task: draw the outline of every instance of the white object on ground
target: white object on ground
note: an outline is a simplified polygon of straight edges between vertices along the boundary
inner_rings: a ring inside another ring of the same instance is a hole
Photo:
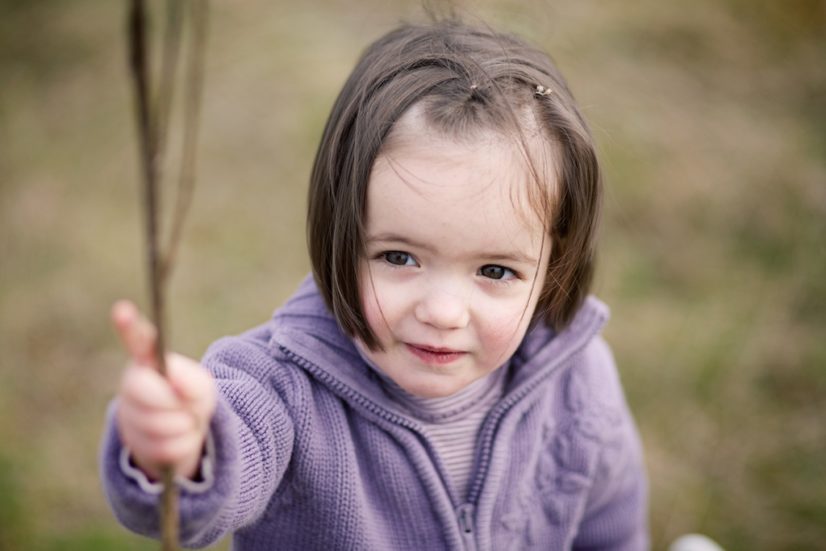
[[[668,546],[668,551],[725,551],[711,539],[701,534],[687,534],[676,539],[672,544]]]
[[[725,551],[718,544],[706,536],[699,534],[686,534],[678,538],[669,546],[668,551]]]

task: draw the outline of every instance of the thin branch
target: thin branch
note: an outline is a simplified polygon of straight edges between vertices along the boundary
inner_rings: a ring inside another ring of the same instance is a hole
[[[143,174],[144,205],[148,266],[151,300],[151,317],[157,329],[156,356],[158,369],[162,374],[166,374],[165,353],[165,339],[163,279],[159,265],[158,236],[158,200],[157,140],[151,126],[152,116],[149,93],[150,75],[148,59],[147,28],[148,24],[143,0],[132,0],[128,23],[129,33],[130,65],[135,88],[136,109]],[[162,551],[173,551],[177,549],[178,527],[177,493],[173,483],[173,473],[171,468],[164,468],[162,472],[163,491],[161,511]]]
[[[202,93],[203,69],[207,22],[207,6],[205,0],[192,0],[189,4],[194,23],[193,40],[189,48],[186,82],[186,95],[182,163],[169,243],[164,255],[159,247],[161,213],[159,189],[164,152],[174,94],[174,85],[183,24],[181,0],[167,0],[167,17],[159,88],[155,106],[151,105],[150,90],[150,73],[147,34],[148,22],[144,0],[132,0],[128,20],[130,67],[134,83],[137,121],[143,177],[143,194],[151,307],[151,318],[157,330],[156,354],[157,368],[162,375],[166,375],[165,289],[180,239],[183,221],[191,203],[195,172],[195,148]],[[163,551],[177,550],[179,523],[178,498],[173,481],[173,470],[168,467],[162,470],[163,493],[161,499],[161,534]]]
[[[183,22],[183,12],[180,0],[166,0],[166,16],[160,77],[155,108],[151,115],[155,116],[150,120],[152,137],[155,141],[155,148],[153,161],[159,182],[163,179],[161,175],[164,170],[164,163],[170,115],[174,96],[175,76],[179,55]]]
[[[130,65],[135,85],[138,126],[144,182],[143,191],[147,251],[151,301],[151,318],[158,331],[156,351],[159,371],[164,375],[166,371],[164,358],[163,283],[159,267],[158,232],[158,172],[154,160],[157,149],[157,143],[151,129],[151,110],[149,95],[150,74],[148,65],[147,22],[143,0],[133,0],[130,15]]]
[[[182,158],[171,231],[162,266],[162,273],[165,278],[170,276],[181,239],[182,229],[191,205],[196,169],[196,146],[203,92],[204,61],[208,28],[208,0],[197,0],[189,2],[193,33],[192,41],[188,49],[188,59],[185,94],[184,132],[182,148]]]
[[[135,92],[135,101],[141,162],[144,182],[154,183],[155,177],[151,160],[154,148],[150,129],[149,83],[149,76],[147,64],[147,46],[145,42],[145,30],[146,24],[145,10],[142,0],[132,0],[128,21],[130,66]]]
[[[161,62],[161,71],[154,108],[150,113],[150,131],[155,142],[155,150],[152,159],[155,168],[156,180],[161,183],[164,179],[167,138],[168,134],[170,114],[175,94],[175,74],[177,70],[183,24],[183,12],[180,0],[166,0],[166,15]],[[162,206],[163,194],[159,192],[155,206],[159,223],[163,222],[163,210]],[[160,272],[161,281],[165,282],[166,278],[161,260]],[[158,235],[162,234],[162,228],[159,224]],[[163,259],[164,254],[160,253]]]

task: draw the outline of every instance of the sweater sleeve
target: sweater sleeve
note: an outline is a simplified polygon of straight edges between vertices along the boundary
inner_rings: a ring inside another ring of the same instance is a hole
[[[593,355],[591,365],[598,366],[591,370],[591,377],[599,381],[598,401],[602,423],[602,434],[597,468],[584,513],[573,548],[579,551],[592,550],[641,551],[649,548],[647,497],[648,490],[641,443],[634,421],[625,399],[610,349],[600,338],[588,353]]]
[[[293,442],[293,425],[282,391],[289,383],[288,371],[268,354],[264,345],[256,339],[261,335],[249,334],[245,336],[223,339],[212,345],[203,360],[203,365],[212,372],[219,389],[219,401],[210,425],[210,436],[214,450],[213,482],[206,490],[179,485],[180,535],[181,544],[186,547],[205,547],[227,534],[252,523],[261,516],[283,476],[291,457]],[[112,509],[119,521],[134,532],[151,537],[159,537],[159,496],[154,492],[149,492],[121,467],[122,445],[114,423],[115,402],[109,407],[101,454],[101,474],[105,493]]]

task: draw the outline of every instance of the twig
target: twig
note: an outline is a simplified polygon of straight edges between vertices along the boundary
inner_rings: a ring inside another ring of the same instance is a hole
[[[188,51],[189,60],[185,84],[185,94],[187,98],[184,115],[184,130],[181,166],[171,231],[162,264],[162,275],[169,278],[181,239],[181,233],[191,202],[195,179],[196,159],[196,142],[199,126],[199,116],[202,100],[204,63],[208,25],[208,0],[197,0],[188,3],[191,15],[193,34],[192,42]]]
[[[164,119],[162,133],[159,119],[152,117],[153,111],[150,102],[150,79],[148,46],[146,38],[148,25],[144,0],[132,0],[128,23],[129,33],[130,66],[135,88],[136,110],[143,173],[144,207],[148,265],[151,301],[151,318],[157,330],[156,354],[157,368],[162,375],[166,374],[165,352],[164,293],[165,278],[161,268],[158,244],[159,225],[158,182],[160,159],[158,147],[166,130]],[[161,532],[163,551],[177,550],[179,517],[176,490],[173,483],[173,470],[166,466],[162,471],[163,494],[161,500]],[[177,47],[167,44],[165,51],[165,67],[161,89],[161,102],[167,104],[171,101],[172,84],[169,80],[175,62],[168,57],[176,54]],[[173,29],[175,25],[171,21],[168,28]]]
[[[160,79],[154,119],[149,120],[152,124],[151,131],[156,143],[155,159],[154,160],[160,181],[165,156],[167,132],[174,93],[175,76],[180,47],[183,19],[182,8],[180,0],[166,0],[167,6]]]
[[[146,8],[143,0],[131,0],[128,22],[130,65],[135,91],[135,100],[143,179],[143,194],[151,307],[151,318],[157,330],[156,354],[157,368],[162,375],[166,375],[165,290],[179,243],[184,220],[190,206],[195,176],[195,149],[202,92],[203,69],[207,24],[207,0],[190,0],[189,6],[193,22],[193,41],[189,48],[186,87],[187,100],[185,104],[181,169],[170,236],[165,253],[160,248],[161,195],[159,189],[170,116],[174,95],[174,84],[183,23],[181,0],[167,0],[167,18],[158,95],[155,104],[151,104],[151,91]],[[163,551],[174,551],[178,548],[179,517],[177,492],[173,482],[173,469],[167,467],[162,470],[163,493],[161,499],[161,538]]]

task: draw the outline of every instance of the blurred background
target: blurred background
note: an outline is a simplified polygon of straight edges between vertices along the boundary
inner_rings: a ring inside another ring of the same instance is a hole
[[[728,550],[822,550],[826,538],[826,3],[822,0],[640,0],[633,2],[480,0],[457,3],[465,17],[521,34],[547,49],[560,65],[592,126],[602,156],[607,184],[596,293],[611,305],[614,314],[607,330],[644,441],[651,480],[651,521],[654,549],[664,549],[677,534],[698,531],[712,536]],[[147,304],[136,142],[124,42],[125,2],[0,0],[0,432],[0,550],[155,549],[159,546],[121,529],[107,509],[97,478],[97,453],[105,406],[115,392],[124,358],[108,322],[109,305],[122,296]],[[331,104],[362,47],[401,20],[423,20],[420,3],[382,0],[277,1],[213,2],[196,194],[170,289],[169,319],[172,347],[197,358],[216,337],[241,331],[262,321],[289,296],[309,268],[304,237],[305,193],[313,155]],[[156,32],[163,6],[155,2]]]

